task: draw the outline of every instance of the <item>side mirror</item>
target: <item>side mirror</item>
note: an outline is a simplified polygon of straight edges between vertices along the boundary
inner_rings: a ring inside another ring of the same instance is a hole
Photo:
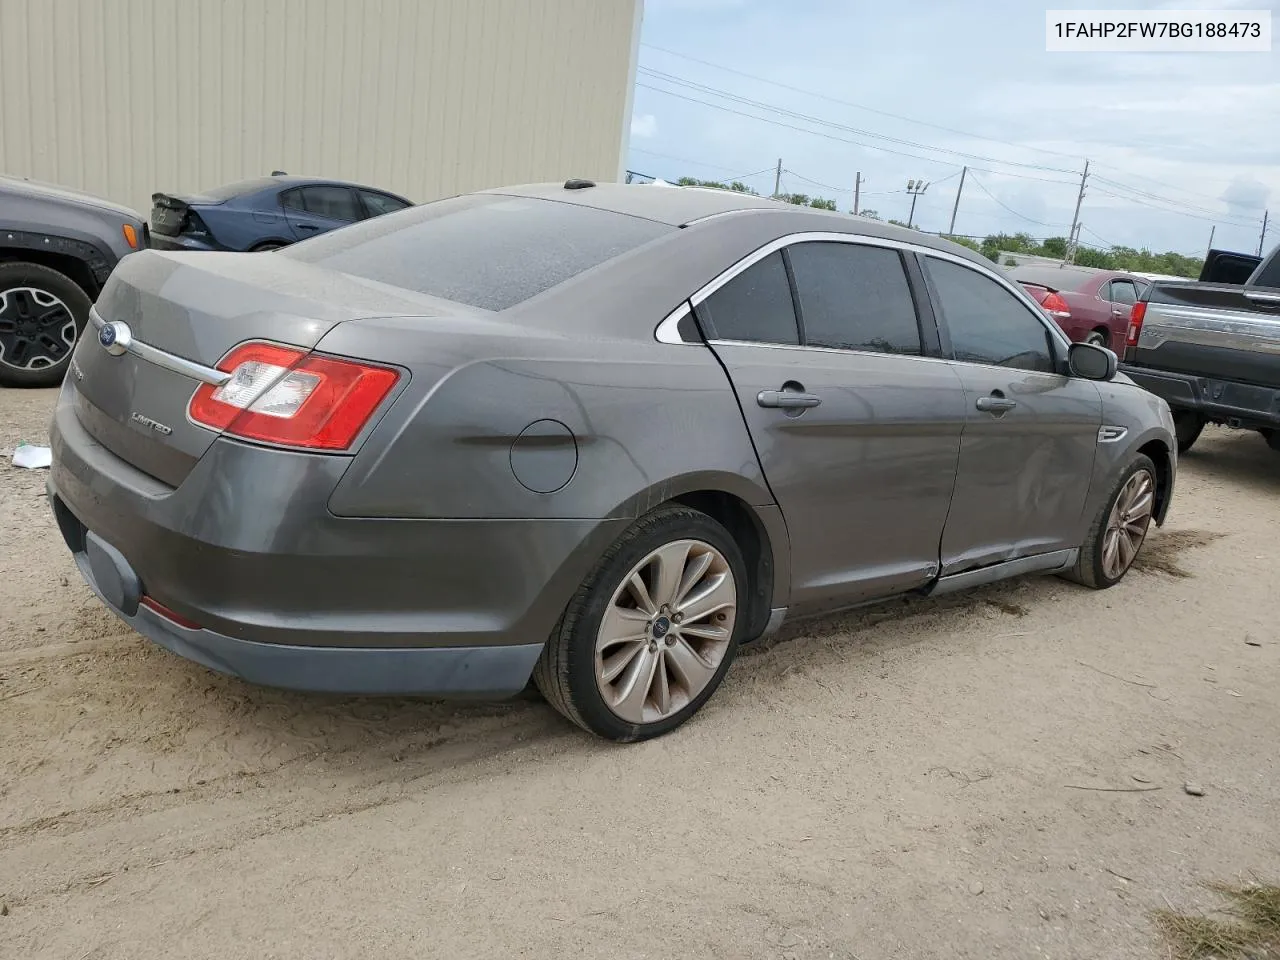
[[[1118,359],[1115,353],[1104,347],[1088,343],[1079,342],[1071,344],[1068,351],[1068,367],[1073,376],[1096,381],[1108,381],[1114,378],[1118,369]]]

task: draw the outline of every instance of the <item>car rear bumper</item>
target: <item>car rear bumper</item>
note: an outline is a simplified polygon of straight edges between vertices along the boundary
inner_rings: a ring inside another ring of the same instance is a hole
[[[53,462],[47,485],[60,530],[87,582],[115,613],[149,639],[189,659],[255,683],[328,692],[497,697],[517,693],[525,686],[539,652],[576,588],[627,521],[364,520],[333,517],[325,504],[346,465],[344,458],[285,453],[226,440],[217,441],[176,490],[149,478],[93,441],[77,421],[67,388],[59,402],[51,434]]]
[[[150,247],[157,250],[168,251],[222,251],[228,249],[210,240],[206,241],[184,235],[172,235],[160,234],[153,231],[150,235]]]
[[[1174,411],[1185,410],[1197,413],[1209,419],[1247,428],[1261,429],[1280,428],[1280,389],[1232,381],[1132,366],[1122,363],[1119,368],[1140,386],[1164,399]]]

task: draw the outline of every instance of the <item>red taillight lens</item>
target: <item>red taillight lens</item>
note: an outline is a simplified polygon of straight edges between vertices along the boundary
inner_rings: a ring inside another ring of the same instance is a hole
[[[1140,336],[1147,305],[1146,301],[1139,301],[1132,306],[1126,338],[1126,347],[1136,347]]]
[[[203,383],[193,395],[188,411],[191,419],[198,424],[242,438],[308,449],[346,450],[400,378],[394,369],[310,354],[300,349],[255,341],[235,348],[217,367],[233,376],[219,388]]]
[[[1057,292],[1049,292],[1041,304],[1043,308],[1052,316],[1059,319],[1065,319],[1070,317],[1070,311],[1067,302]]]

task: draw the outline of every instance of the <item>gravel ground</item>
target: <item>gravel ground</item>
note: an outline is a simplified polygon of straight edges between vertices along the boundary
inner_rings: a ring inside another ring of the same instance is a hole
[[[935,601],[900,603],[797,627],[741,658],[701,717],[666,739],[622,748],[589,740],[536,701],[460,707],[413,701],[310,697],[248,687],[154,648],[113,619],[80,581],[43,499],[45,473],[8,466],[14,443],[44,435],[53,391],[0,391],[0,942],[4,956],[80,960],[164,958],[495,957],[560,958],[1165,958],[1149,914],[1156,907],[1209,907],[1204,880],[1280,876],[1280,630],[1276,629],[1275,572],[1280,555],[1280,459],[1255,435],[1211,430],[1183,463],[1169,525],[1149,540],[1139,568],[1114,590],[1095,594],[1053,578],[1022,581]]]

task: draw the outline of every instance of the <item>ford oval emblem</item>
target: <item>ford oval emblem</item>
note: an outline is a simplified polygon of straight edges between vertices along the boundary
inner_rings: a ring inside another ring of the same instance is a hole
[[[116,321],[103,324],[98,333],[99,344],[112,356],[120,356],[129,350],[132,340],[131,330],[125,322]]]

